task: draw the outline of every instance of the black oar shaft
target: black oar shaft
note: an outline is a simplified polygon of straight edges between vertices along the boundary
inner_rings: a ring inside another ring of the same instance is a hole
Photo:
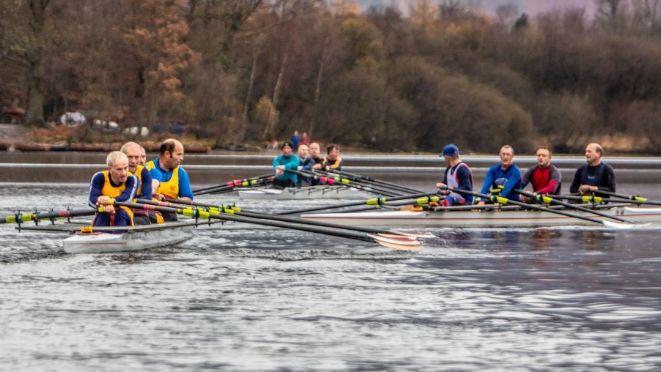
[[[581,206],[568,203],[555,199],[554,196],[546,195],[540,195],[543,201],[547,201],[551,203],[557,204],[565,207],[596,215],[615,220],[621,222],[627,223],[634,224],[634,222],[626,219],[611,215],[601,212],[582,207]],[[521,190],[513,190],[516,192],[527,197],[536,198],[538,195]]]
[[[325,210],[336,209],[356,206],[367,205],[373,205],[375,206],[387,204],[388,202],[395,201],[420,198],[427,197],[436,197],[438,196],[433,194],[427,193],[420,193],[409,195],[399,196],[388,198],[380,198],[370,199],[366,201],[354,202],[337,205],[333,205],[310,208],[297,210],[278,213],[278,215],[284,215],[304,213],[315,212]]]
[[[332,177],[341,176],[350,180],[372,186],[373,187],[378,187],[385,188],[389,190],[397,190],[398,192],[411,193],[421,192],[421,190],[412,189],[405,186],[392,183],[384,182],[379,180],[375,180],[370,178],[351,174],[347,174],[344,172],[326,171],[322,170],[320,171]]]
[[[523,207],[535,210],[562,215],[587,221],[594,223],[603,224],[603,221],[575,214],[534,205],[515,201],[497,196],[492,196],[472,191],[464,190],[456,188],[447,187],[448,190],[456,192],[462,194],[470,195],[505,204],[517,205]]]
[[[83,210],[65,210],[61,211],[40,213],[36,212],[30,213],[18,213],[13,215],[7,216],[0,218],[0,223],[23,223],[23,222],[40,220],[49,219],[59,219],[83,216],[88,216],[93,215],[98,211],[94,209],[85,209]]]
[[[377,242],[376,240],[365,233],[344,230],[340,227],[336,228],[323,227],[319,226],[307,226],[279,221],[272,221],[243,216],[235,215],[212,213],[203,210],[190,208],[183,208],[163,207],[146,204],[118,202],[114,205],[125,206],[131,208],[137,208],[179,214],[195,218],[210,218],[229,221],[252,224],[283,228],[304,231],[345,238],[370,242]]]
[[[400,194],[396,193],[391,190],[387,190],[382,188],[377,188],[370,186],[366,185],[362,185],[344,178],[337,177],[337,179],[332,178],[312,172],[287,169],[287,171],[307,178],[312,178],[324,182],[327,177],[333,184],[337,183],[337,185],[352,187],[365,191],[375,193],[375,192],[385,196],[395,196]],[[330,182],[329,185],[333,185]]]
[[[395,187],[405,188],[408,189],[408,192],[420,192],[420,190],[411,189],[404,186],[389,182],[388,182],[382,180],[374,179],[370,177],[363,176],[356,174],[344,171],[339,170],[332,170],[329,172],[334,172],[347,176],[363,179],[367,181],[378,183],[386,186]]]
[[[595,193],[605,195],[622,199],[624,199],[630,202],[642,204],[657,205],[661,205],[661,202],[652,200],[649,200],[646,198],[635,195],[626,195],[608,191],[602,190],[597,190],[593,192]]]

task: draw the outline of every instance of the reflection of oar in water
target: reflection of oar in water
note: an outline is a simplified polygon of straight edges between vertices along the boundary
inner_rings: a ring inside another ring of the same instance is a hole
[[[57,211],[41,213],[37,212],[29,213],[20,213],[0,218],[0,223],[16,223],[20,225],[25,222],[32,221],[49,220],[53,221],[57,219],[62,219],[74,217],[94,215],[97,211],[96,209],[84,209],[82,210],[69,210]],[[103,211],[101,208],[99,211]]]
[[[450,187],[445,187],[445,189],[461,194],[475,196],[496,203],[505,205],[506,204],[516,205],[530,209],[571,217],[598,224],[602,224],[609,227],[613,227],[622,228],[632,226],[628,224],[620,224],[608,221],[599,220],[592,218],[571,213],[559,210],[552,209],[531,204],[524,203],[493,195],[488,195],[476,192]]]
[[[556,204],[572,209],[584,212],[615,220],[621,222],[631,224],[635,224],[635,222],[626,219],[611,215],[601,212],[582,207],[578,205],[567,203],[554,198],[552,195],[541,195],[535,194],[521,190],[513,190],[520,194],[528,197],[533,198],[537,201],[549,204]]]
[[[646,198],[635,195],[626,195],[607,191],[601,190],[597,190],[593,192],[599,194],[617,198],[624,199],[629,202],[633,202],[637,204],[657,205],[661,205],[661,202],[657,201],[649,200]],[[619,201],[611,199],[612,201],[623,202]]]
[[[320,172],[330,177],[341,177],[346,178],[352,181],[378,188],[384,188],[388,190],[395,191],[401,194],[402,193],[410,194],[411,193],[418,193],[423,191],[410,188],[397,184],[378,181],[365,177],[359,175],[347,174],[346,172],[331,170],[329,171],[319,170],[316,172]]]
[[[200,208],[191,208],[193,207],[181,208],[163,207],[140,203],[115,202],[114,204],[120,206],[125,206],[131,208],[138,208],[169,213],[175,213],[194,218],[223,220],[251,224],[284,228],[289,229],[309,232],[344,238],[376,243],[389,248],[404,250],[418,250],[421,245],[420,241],[407,239],[394,239],[377,235],[346,230],[340,227],[334,228],[315,226],[310,226],[278,221],[266,220],[244,216],[231,214],[223,214],[210,212]]]
[[[261,183],[265,183],[268,178],[273,176],[273,174],[268,174],[240,180],[235,180],[229,181],[224,184],[193,190],[194,195],[198,196],[201,195],[213,193],[217,193],[227,191],[233,191],[235,187],[248,187],[255,186]]]
[[[347,172],[346,171],[336,170],[331,169],[330,172],[339,174],[344,176],[353,178],[355,180],[361,180],[366,181],[384,186],[392,188],[399,189],[403,192],[414,193],[422,192],[420,190],[412,189],[404,186],[389,182],[369,177]]]
[[[432,201],[436,201],[440,200],[439,196],[429,193],[420,193],[416,194],[406,195],[386,198],[384,197],[375,198],[364,201],[352,202],[336,205],[332,205],[296,210],[278,213],[278,215],[286,215],[304,213],[315,212],[325,210],[336,209],[350,207],[367,205],[375,207],[386,205],[394,201],[413,199],[421,199],[416,201],[419,204],[426,204]]]
[[[373,193],[377,193],[386,196],[394,196],[399,194],[388,190],[373,188],[369,186],[358,184],[345,178],[336,177],[332,178],[317,174],[313,172],[295,170],[291,169],[286,169],[287,172],[293,173],[306,178],[312,178],[319,181],[320,183],[330,185],[328,186],[336,185],[340,185],[354,187],[360,190],[369,192]]]
[[[150,200],[138,200],[142,203],[159,206],[178,208],[182,205],[201,207],[212,213],[226,213],[267,220],[279,221],[314,226],[318,226],[332,228],[338,228],[337,225],[321,222],[309,220],[303,220],[299,218],[247,211],[234,206],[224,205],[217,205],[192,201],[183,199],[175,199],[168,202],[158,202]],[[428,238],[434,236],[427,234],[423,235],[417,234],[410,234],[384,229],[365,227],[342,226],[343,229],[378,235],[395,239],[404,239],[415,240],[415,238],[423,237]]]

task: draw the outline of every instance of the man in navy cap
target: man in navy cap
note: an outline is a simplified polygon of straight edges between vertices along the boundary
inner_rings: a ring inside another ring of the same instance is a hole
[[[473,185],[473,180],[472,173],[468,165],[461,161],[459,149],[455,144],[450,144],[445,146],[439,156],[443,157],[448,165],[445,171],[443,181],[435,185],[446,195],[441,205],[446,206],[466,204],[472,204],[473,196],[464,195],[447,190],[446,186],[457,189],[472,191]]]
[[[296,187],[298,179],[297,174],[291,172],[287,172],[287,170],[297,170],[300,163],[300,160],[298,156],[293,154],[293,145],[289,142],[285,142],[282,146],[283,153],[275,158],[273,162],[273,166],[275,173],[275,177],[273,181],[273,186],[280,189],[290,187]]]

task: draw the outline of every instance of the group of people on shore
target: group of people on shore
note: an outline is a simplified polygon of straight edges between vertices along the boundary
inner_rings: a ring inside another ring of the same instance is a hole
[[[537,164],[523,173],[514,162],[514,149],[508,145],[503,145],[499,151],[500,163],[489,168],[480,193],[496,195],[514,201],[533,201],[519,194],[518,190],[523,190],[528,184],[532,185],[533,192],[537,194],[560,195],[562,185],[562,176],[560,172],[552,163],[552,153],[548,147],[539,147],[536,152]],[[473,191],[473,180],[472,173],[468,165],[461,160],[459,149],[455,144],[448,144],[439,155],[444,158],[447,164],[442,181],[435,185],[445,197],[441,204],[447,206],[467,204],[483,204],[486,202],[467,194],[463,194],[460,190]],[[570,193],[587,194],[599,190],[615,192],[616,188],[615,175],[612,167],[602,161],[603,147],[596,143],[590,143],[585,150],[586,163],[577,169],[570,187]]]
[[[318,181],[311,177],[307,177],[304,173],[316,170],[323,170],[327,171],[336,170],[340,171],[342,168],[342,160],[340,156],[340,146],[333,144],[329,144],[326,149],[327,154],[323,158],[320,154],[320,146],[318,142],[313,142],[308,145],[302,144],[298,145],[297,154],[294,154],[295,145],[290,142],[285,142],[282,146],[282,154],[275,157],[273,161],[273,167],[275,174],[272,187],[281,188],[311,186],[316,185]]]

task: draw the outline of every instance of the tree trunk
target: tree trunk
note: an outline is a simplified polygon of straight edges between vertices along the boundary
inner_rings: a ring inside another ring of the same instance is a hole
[[[257,63],[257,59],[258,53],[253,49],[253,57],[250,76],[248,89],[247,94],[245,101],[244,106],[242,117],[242,125],[244,128],[248,120],[248,114],[249,104],[251,100],[254,84],[256,72]]]
[[[277,104],[279,103],[279,99],[282,83],[282,79],[287,66],[288,58],[288,53],[286,49],[283,60],[278,76],[275,86],[274,91],[271,110],[268,117],[267,125],[262,136],[263,140],[267,138],[268,134],[273,130],[271,118],[273,114],[273,110],[277,109]]]
[[[319,99],[322,79],[325,66],[329,54],[329,49],[328,45],[330,40],[327,37],[324,41],[324,48],[322,53],[322,57],[318,74],[316,81],[316,85],[315,90],[312,117],[309,126],[308,135],[310,138],[313,136],[317,113]]]
[[[28,82],[29,86],[28,107],[28,111],[27,115],[29,124],[34,125],[44,126],[43,107],[44,98],[43,81],[44,70],[43,66],[44,40],[43,41],[46,10],[50,0],[30,0],[29,5],[30,24],[33,34],[33,48],[30,52],[28,58]]]

